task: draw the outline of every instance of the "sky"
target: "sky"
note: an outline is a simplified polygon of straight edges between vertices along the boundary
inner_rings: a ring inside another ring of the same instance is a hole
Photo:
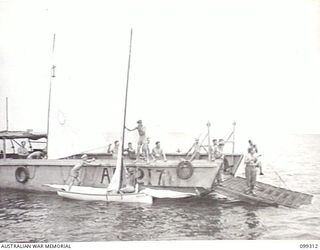
[[[162,140],[167,148],[180,147],[169,139],[178,138],[185,142],[206,134],[206,123],[211,121],[211,137],[224,138],[231,132],[233,120],[237,122],[236,131],[237,138],[243,143],[249,138],[253,139],[286,133],[320,133],[320,121],[318,109],[320,102],[318,87],[320,62],[319,1],[311,0],[280,0],[260,1],[254,0],[178,1],[142,1],[8,1],[0,0],[0,130],[5,129],[5,97],[9,98],[9,129],[14,130],[32,129],[38,131],[47,131],[48,102],[51,65],[56,65],[56,76],[52,81],[49,140],[53,150],[62,154],[67,151],[62,145],[77,150],[91,149],[105,145],[119,137],[123,116],[123,108],[128,59],[130,28],[133,33],[127,117],[127,126],[133,128],[141,118],[147,126],[148,135],[154,140]],[[136,134],[132,132],[127,136],[131,140],[136,140]],[[57,35],[53,53],[53,34]]]

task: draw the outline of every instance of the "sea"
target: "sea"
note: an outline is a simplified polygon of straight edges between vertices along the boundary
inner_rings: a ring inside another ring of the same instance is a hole
[[[287,135],[274,141],[268,138],[256,142],[262,157],[264,175],[257,176],[259,181],[313,195],[313,201],[311,205],[307,205],[297,208],[258,206],[213,195],[203,198],[192,198],[172,200],[156,200],[153,205],[120,203],[88,202],[63,199],[55,194],[6,190],[0,190],[0,242],[24,243],[29,242],[92,242],[127,241],[156,241],[179,240],[320,240],[320,135]],[[244,176],[244,167],[240,165],[237,175]]]

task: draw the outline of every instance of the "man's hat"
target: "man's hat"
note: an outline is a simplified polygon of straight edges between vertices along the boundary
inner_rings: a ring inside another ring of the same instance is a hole
[[[156,145],[160,143],[160,141],[158,141],[155,143]]]
[[[223,139],[219,139],[219,145],[224,145],[225,143]]]
[[[137,123],[142,123],[142,120],[138,120]]]
[[[89,157],[88,156],[87,154],[83,154],[81,157],[81,159],[85,159]]]

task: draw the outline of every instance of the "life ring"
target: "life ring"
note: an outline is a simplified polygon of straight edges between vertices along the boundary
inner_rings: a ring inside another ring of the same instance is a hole
[[[25,167],[18,167],[15,172],[15,177],[17,181],[17,182],[21,183],[25,183],[29,179],[30,173],[29,175],[29,170]]]
[[[189,179],[193,174],[194,169],[190,161],[181,161],[178,165],[176,170],[177,172],[177,176],[181,179],[186,180],[184,179]]]

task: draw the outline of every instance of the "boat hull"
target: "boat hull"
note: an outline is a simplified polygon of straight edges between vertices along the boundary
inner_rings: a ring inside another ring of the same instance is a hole
[[[63,191],[64,190],[58,190],[57,193],[60,196],[64,198],[72,199],[76,200],[93,201],[98,201],[115,202],[136,203],[142,203],[153,204],[153,197],[146,194],[121,194],[109,195],[91,194],[79,193]]]
[[[192,161],[192,172],[191,176],[179,176],[177,167],[182,160],[176,159],[170,159],[166,162],[161,161],[153,162],[147,165],[143,160],[137,163],[126,159],[124,163],[129,172],[135,174],[133,175],[140,187],[144,186],[166,190],[170,190],[186,192],[196,192],[196,187],[201,193],[201,190],[211,189],[214,180],[221,165],[221,162],[214,162],[203,159]],[[76,159],[50,160],[14,159],[7,159],[5,160],[0,160],[0,188],[9,188],[25,190],[42,191],[52,191],[52,189],[42,185],[44,184],[53,183],[61,185],[66,185],[70,183],[71,179],[70,172],[73,166],[80,162]],[[102,159],[95,162],[96,165],[84,167],[81,169],[79,177],[80,182],[74,185],[102,188],[107,186],[112,178],[116,163],[116,159]],[[243,155],[239,155],[235,156],[235,163],[233,170],[237,168],[241,161]],[[24,174],[17,179],[17,173],[24,172],[25,169],[29,178],[24,179]]]

